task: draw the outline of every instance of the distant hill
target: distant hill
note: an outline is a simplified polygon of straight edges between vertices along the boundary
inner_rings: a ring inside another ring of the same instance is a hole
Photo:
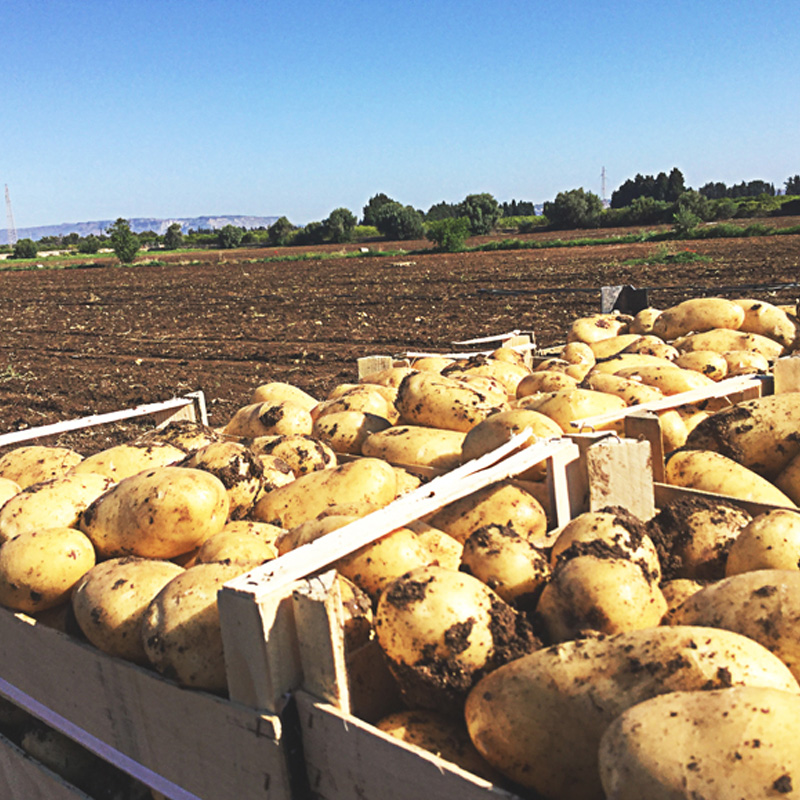
[[[164,234],[170,225],[177,222],[181,225],[183,231],[206,229],[217,230],[229,224],[248,229],[252,229],[271,226],[279,217],[271,216],[221,215],[217,216],[202,216],[190,218],[132,218],[128,220],[133,231],[137,233],[151,230],[160,235]],[[68,223],[17,229],[17,239],[29,238],[36,241],[46,236],[65,236],[74,232],[84,237],[92,234],[96,235],[103,234],[116,220],[102,220],[89,222]],[[8,232],[6,228],[0,228],[0,244],[8,244]]]

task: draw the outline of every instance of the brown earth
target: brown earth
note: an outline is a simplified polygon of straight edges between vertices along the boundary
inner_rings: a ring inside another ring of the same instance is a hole
[[[790,305],[800,297],[800,235],[656,244],[646,243],[450,254],[410,251],[430,247],[428,242],[402,243],[407,254],[394,257],[363,256],[305,261],[263,262],[279,251],[265,249],[141,255],[135,266],[122,269],[112,258],[77,268],[13,271],[5,261],[0,274],[0,433],[157,401],[199,389],[205,393],[211,425],[223,426],[258,384],[272,380],[288,381],[321,398],[334,384],[356,380],[358,356],[403,354],[406,350],[449,351],[453,341],[520,329],[533,331],[540,347],[561,343],[573,318],[600,311],[600,286],[628,284],[649,290],[650,304],[660,308],[699,295],[748,296]],[[90,437],[65,436],[61,441],[87,454],[131,435],[125,426]],[[625,260],[650,258],[666,248],[673,253],[690,249],[712,260],[681,265],[625,265]],[[798,224],[800,220],[784,218],[780,224]],[[360,245],[347,245],[344,250],[358,252]],[[621,234],[619,229],[594,234]],[[543,233],[524,238],[554,237]],[[318,252],[341,247],[317,247]]]

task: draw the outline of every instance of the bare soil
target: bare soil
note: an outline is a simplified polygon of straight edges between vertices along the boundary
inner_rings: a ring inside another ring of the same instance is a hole
[[[660,308],[699,295],[748,296],[790,305],[800,297],[800,239],[798,235],[671,243],[671,251],[692,250],[712,260],[681,265],[624,265],[625,260],[650,258],[665,246],[651,243],[452,254],[409,252],[430,247],[428,242],[400,243],[408,255],[269,262],[262,260],[283,251],[264,249],[142,255],[133,267],[121,267],[111,258],[77,268],[13,271],[7,262],[0,271],[0,433],[157,401],[197,390],[205,392],[212,426],[223,426],[258,384],[273,380],[288,381],[321,398],[334,384],[356,380],[358,356],[403,354],[407,350],[450,351],[453,341],[520,329],[533,331],[540,347],[561,343],[573,318],[599,311],[601,286],[628,284],[649,290],[650,304]],[[126,428],[100,431],[94,438],[67,436],[60,440],[88,454],[130,436]],[[798,224],[799,219],[783,218],[781,224]],[[347,245],[345,250],[358,253],[360,245]],[[597,235],[622,233],[617,228]],[[543,233],[524,238],[554,237]]]

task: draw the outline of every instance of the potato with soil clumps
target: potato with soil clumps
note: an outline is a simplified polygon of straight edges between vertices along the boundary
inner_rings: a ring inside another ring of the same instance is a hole
[[[666,504],[646,526],[652,540],[656,542],[668,577],[704,580],[718,580],[724,577],[728,552],[745,527],[752,519],[749,513],[733,505],[700,497],[680,499]]]
[[[238,437],[251,438],[268,435],[297,434],[309,435],[314,427],[311,413],[303,407],[290,401],[253,403],[239,408],[223,429],[224,434]]]
[[[131,555],[153,558],[171,559],[191,551],[212,535],[222,529],[228,519],[229,501],[225,487],[217,477],[205,471],[180,467],[167,466],[140,473],[123,480],[91,504],[82,515],[81,528],[90,538],[101,557],[108,558]]]
[[[21,533],[6,541],[0,547],[0,604],[8,608],[33,613],[53,608],[67,601],[74,586],[95,563],[95,551],[88,537],[77,529],[64,527],[38,529]]]
[[[22,488],[61,477],[82,461],[84,456],[70,448],[39,445],[28,445],[19,447],[4,454],[0,459],[0,477],[13,481]]]
[[[336,455],[329,445],[319,439],[309,435],[301,434],[285,434],[287,435],[260,436],[253,439],[249,444],[252,451],[259,457],[270,456],[279,459],[289,467],[293,475],[298,477],[315,471],[337,467]]]
[[[711,584],[688,598],[671,616],[670,625],[703,625],[737,632],[758,642],[782,660],[800,681],[800,640],[797,635],[797,622],[800,617],[800,571],[768,569],[742,573]]]
[[[379,642],[407,705],[458,714],[468,691],[484,673],[537,648],[539,644],[527,622],[486,585],[472,576],[435,566],[427,566],[410,571],[387,586],[380,596],[375,619],[375,627]]]
[[[530,374],[531,370],[526,366],[483,356],[478,356],[465,361],[458,362],[444,369],[441,374],[447,377],[455,378],[488,377],[498,381],[503,387],[509,396],[515,396],[520,382]]]
[[[373,433],[391,428],[391,423],[385,418],[374,414],[351,410],[325,414],[314,422],[313,437],[328,445],[334,452],[357,455],[361,454],[364,441]]]
[[[526,655],[488,674],[472,689],[466,701],[465,716],[471,739],[485,759],[509,778],[552,800],[601,800],[605,797],[600,782],[597,757],[600,738],[611,723],[625,710],[652,697],[681,690],[710,690],[742,685],[770,687],[798,695],[800,687],[784,664],[761,645],[742,635],[709,627],[654,627],[605,637],[570,641]],[[672,744],[662,738],[659,744],[669,750]]]
[[[608,728],[601,739],[599,749],[599,771],[606,796],[618,800],[633,800],[669,798],[702,798],[706,800],[779,797],[792,794],[800,781],[800,749],[796,746],[800,733],[800,697],[777,689],[748,686],[701,692],[676,692],[648,700],[625,711]]]
[[[141,624],[147,606],[164,586],[175,577],[184,572],[183,568],[169,561],[133,557],[129,556],[101,562],[86,572],[76,586],[71,599],[75,618],[82,632],[91,643],[105,653],[143,665],[148,663],[141,640]]]
[[[197,421],[184,419],[169,422],[165,425],[141,435],[135,441],[139,443],[147,443],[156,441],[170,444],[188,453],[193,452],[209,444],[223,440],[222,435],[215,430]]]

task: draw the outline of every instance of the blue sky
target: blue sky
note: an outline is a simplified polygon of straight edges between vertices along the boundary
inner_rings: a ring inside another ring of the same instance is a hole
[[[768,180],[781,189],[787,177],[800,173],[800,71],[797,60],[798,0],[630,2],[445,0],[261,1],[32,0],[4,4],[0,128],[0,184],[8,184],[17,227],[128,217],[181,217],[209,214],[287,215],[296,225],[324,218],[336,207],[345,206],[358,215],[369,198],[379,192],[424,210],[439,201],[458,202],[470,193],[489,191],[499,200],[551,201],[559,191],[582,187],[600,194],[602,167],[606,170],[608,195],[626,179],[678,167],[693,188],[710,181]]]

